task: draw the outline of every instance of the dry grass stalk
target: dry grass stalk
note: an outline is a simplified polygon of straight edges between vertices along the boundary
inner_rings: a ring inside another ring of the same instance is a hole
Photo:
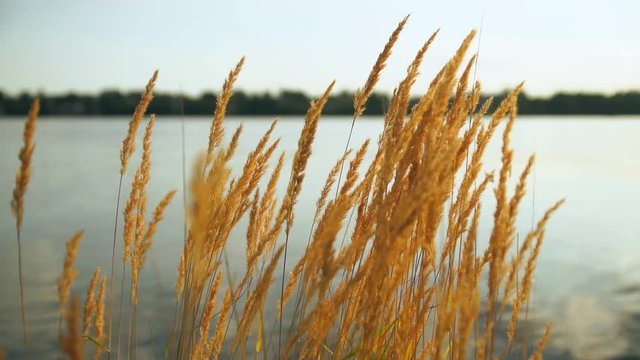
[[[540,341],[539,341],[535,351],[530,358],[530,359],[535,360],[542,360],[542,352],[544,349],[549,338],[549,337],[551,330],[551,326],[547,324],[544,331],[543,336]]]
[[[358,89],[354,98],[354,117],[359,118],[364,111],[364,106],[378,81],[382,71],[385,67],[387,61],[391,54],[393,47],[397,41],[405,25],[408,20],[409,16],[406,16],[398,25],[389,38],[382,51],[379,55],[362,89]]]
[[[123,265],[131,261],[131,251],[134,241],[137,217],[136,214],[137,204],[140,200],[140,192],[142,180],[141,173],[136,172],[132,186],[132,189],[124,210],[124,219],[123,242]]]
[[[343,164],[351,153],[351,149],[348,149],[329,172],[326,180],[319,197],[316,203],[316,208],[313,219],[312,224],[315,225],[319,215],[324,208],[326,204],[329,193],[331,189],[336,182],[339,171],[343,168]]]
[[[144,253],[148,248],[143,242],[145,235],[145,220],[147,201],[146,187],[149,181],[151,161],[150,159],[151,151],[151,139],[155,116],[151,115],[145,131],[143,143],[143,150],[141,163],[137,169],[128,202],[125,208],[124,247],[124,262],[131,261],[131,298],[134,305],[137,301],[137,291],[138,277]]]
[[[293,207],[300,192],[305,174],[306,165],[311,154],[311,147],[315,138],[318,122],[323,108],[326,103],[336,81],[333,81],[318,100],[311,103],[307,112],[303,129],[299,138],[298,145],[292,164],[291,175],[282,205],[278,215],[277,224],[286,221],[287,225],[287,232],[289,232],[293,221]]]
[[[129,124],[127,135],[123,141],[120,153],[121,166],[120,169],[120,174],[123,175],[126,171],[129,159],[133,154],[135,150],[135,139],[138,128],[145,114],[147,109],[153,98],[153,91],[158,75],[158,71],[156,70],[149,81],[134,112],[133,116]]]
[[[60,340],[64,353],[72,360],[80,360],[84,358],[84,348],[81,336],[82,336],[80,326],[80,302],[77,296],[73,296],[69,311],[66,318],[67,332],[60,335]]]
[[[29,181],[31,177],[31,168],[32,158],[35,147],[34,138],[36,127],[36,120],[38,116],[40,108],[40,103],[37,97],[33,102],[30,108],[28,117],[25,123],[23,134],[23,146],[19,153],[20,166],[16,176],[16,182],[11,203],[11,210],[16,219],[16,230],[19,232],[22,226],[24,213],[24,200],[27,190]]]
[[[379,55],[367,79],[363,88],[357,90],[354,96],[354,114],[343,154],[345,157],[349,147],[356,120],[361,117],[365,109],[365,105],[379,79],[381,73],[385,66],[387,61],[391,54],[393,47],[397,41],[401,32],[406,24],[409,17],[408,14],[398,25],[389,38],[382,51]],[[343,169],[341,165],[337,182],[339,189]],[[435,34],[424,47],[425,52],[428,46],[434,38]]]
[[[123,141],[120,153],[120,159],[121,163],[120,172],[120,176],[117,194],[113,235],[112,250],[112,258],[110,275],[109,298],[109,348],[111,348],[112,340],[113,301],[113,286],[115,273],[116,243],[118,224],[120,201],[122,186],[122,182],[127,168],[128,162],[135,150],[135,141],[137,130],[146,112],[149,105],[153,98],[153,91],[158,74],[156,70],[147,84],[139,102],[135,109],[131,120],[129,124],[128,132]],[[127,263],[129,256],[127,250],[131,243],[124,245],[125,250],[123,254],[123,263]],[[130,239],[130,236],[125,236],[125,240]],[[128,208],[127,212],[131,212],[133,210]],[[124,280],[124,265],[122,277]],[[122,294],[120,303],[122,304]],[[136,180],[138,176],[136,173]]]
[[[225,159],[226,161],[230,160],[233,156],[237,147],[239,139],[243,129],[243,125],[241,123],[236,129],[236,130],[232,136],[232,139],[229,145],[225,154]]]
[[[524,268],[524,275],[522,279],[517,293],[512,305],[512,315],[507,332],[508,338],[511,343],[514,339],[519,317],[522,306],[528,301],[531,290],[536,261],[539,255],[544,236],[544,232],[545,226],[551,217],[559,208],[564,202],[564,200],[559,201],[546,211],[536,227],[524,241],[530,244],[522,244],[527,246],[526,250],[530,250],[530,254],[528,259]],[[517,269],[520,264],[519,259],[520,251],[514,262]],[[529,249],[532,240],[535,239],[535,244],[532,249]],[[508,300],[504,298],[503,303],[507,303]]]
[[[64,317],[65,314],[66,302],[68,298],[71,287],[77,276],[78,270],[73,268],[74,263],[78,252],[78,246],[83,236],[83,232],[82,230],[75,233],[66,243],[66,253],[64,261],[63,271],[58,281],[58,290],[59,308],[60,318]]]
[[[283,201],[276,220],[276,224],[271,233],[274,242],[281,229],[283,221],[286,221],[284,252],[282,269],[281,292],[280,297],[284,299],[285,283],[284,275],[286,271],[287,255],[289,237],[290,231],[294,221],[293,208],[301,189],[308,160],[311,154],[311,150],[321,113],[336,82],[333,81],[318,100],[311,102],[305,118],[305,122],[300,136],[298,142],[298,146],[292,162],[291,175]],[[278,343],[278,355],[280,354],[282,326],[282,320],[280,317]],[[273,244],[268,247],[272,248]]]
[[[18,268],[20,299],[22,327],[23,333],[23,350],[25,359],[28,359],[28,335],[26,315],[26,309],[24,299],[24,290],[22,274],[22,257],[21,234],[24,212],[24,200],[31,175],[31,168],[32,158],[35,147],[34,140],[36,125],[36,120],[38,116],[40,108],[40,103],[38,97],[32,102],[23,132],[23,146],[19,153],[20,166],[15,178],[15,185],[11,202],[11,210],[13,215],[16,219],[16,235],[18,250]]]
[[[93,325],[94,329],[95,339],[99,344],[103,344],[105,336],[104,328],[105,322],[105,303],[106,281],[106,277],[103,277],[101,281],[96,304],[96,311]],[[94,355],[94,360],[98,360],[100,357],[104,346],[97,346]]]
[[[84,336],[89,336],[90,326],[94,321],[96,313],[97,308],[97,304],[94,299],[97,283],[100,273],[100,267],[96,267],[89,284],[85,303],[84,312],[82,319],[83,323],[82,334]]]
[[[144,255],[148,250],[151,245],[152,240],[157,230],[157,226],[164,218],[164,212],[171,202],[176,193],[176,190],[171,190],[163,197],[154,210],[152,219],[148,226],[142,242],[140,251],[136,254],[141,258],[139,263],[143,264],[144,263],[143,259]]]
[[[222,124],[229,101],[232,95],[233,86],[241,70],[245,60],[243,56],[233,70],[229,74],[223,85],[222,91],[217,99],[209,137],[209,143],[207,151],[207,163],[212,159],[214,148],[220,144],[224,132],[223,129]]]

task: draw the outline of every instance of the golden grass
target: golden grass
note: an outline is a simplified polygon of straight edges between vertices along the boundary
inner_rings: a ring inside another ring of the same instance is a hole
[[[29,181],[31,177],[31,167],[32,157],[35,149],[34,138],[36,127],[36,121],[40,108],[40,104],[37,97],[32,103],[27,120],[25,123],[23,135],[23,146],[19,154],[20,166],[16,176],[16,182],[11,203],[11,210],[16,219],[16,228],[19,233],[22,226],[24,210],[24,200],[27,190]]]
[[[121,166],[120,169],[120,174],[123,175],[126,171],[130,157],[132,156],[135,150],[135,137],[139,126],[145,114],[147,109],[153,98],[153,91],[158,75],[158,71],[156,70],[149,81],[138,105],[135,110],[132,118],[129,124],[127,135],[123,141],[120,153]]]
[[[18,251],[18,267],[21,315],[23,335],[23,349],[25,359],[28,359],[28,337],[26,307],[24,300],[24,293],[22,263],[22,253],[21,234],[24,212],[24,200],[31,175],[31,169],[32,157],[35,149],[34,138],[36,127],[36,122],[40,109],[40,103],[37,97],[31,105],[27,119],[25,123],[23,134],[23,146],[19,153],[20,166],[16,176],[15,185],[11,202],[11,210],[13,215],[16,219],[16,235]]]
[[[98,294],[98,298],[96,308],[95,317],[93,325],[94,331],[94,338],[96,342],[101,344],[104,342],[105,332],[104,334],[105,316],[105,304],[106,282],[106,277],[103,277],[100,286]],[[96,347],[94,355],[94,359],[99,359],[103,350],[102,347]]]
[[[397,41],[408,20],[409,16],[407,16],[400,22],[389,38],[382,51],[379,55],[362,89],[358,89],[354,96],[354,117],[357,118],[361,116],[364,111],[364,107],[366,102],[373,91],[382,71],[385,67],[387,61],[391,54],[393,47]]]
[[[69,311],[66,312],[66,325],[67,331],[59,336],[62,350],[67,357],[72,360],[80,360],[84,358],[84,343],[81,338],[80,319],[80,302],[78,296],[73,296],[72,299]]]
[[[211,125],[211,129],[209,137],[209,142],[207,152],[207,162],[210,162],[214,149],[221,143],[224,131],[222,124],[226,111],[227,107],[232,95],[233,86],[238,77],[246,58],[242,57],[234,69],[229,73],[228,77],[224,83],[221,94],[218,96],[214,113]]]
[[[83,336],[88,336],[89,334],[90,327],[93,322],[97,309],[97,304],[94,299],[95,295],[95,291],[100,273],[100,268],[97,266],[90,281],[85,302],[84,312],[83,317],[83,325],[82,332]]]
[[[531,295],[532,278],[548,221],[562,202],[553,205],[515,250],[516,220],[534,162],[533,156],[521,172],[512,193],[508,190],[514,168],[510,136],[517,113],[517,97],[523,86],[517,86],[496,109],[488,122],[483,121],[492,99],[480,104],[480,83],[469,84],[475,56],[464,62],[475,32],[470,32],[448,63],[438,73],[416,105],[409,108],[409,97],[427,49],[434,43],[436,31],[419,50],[393,95],[376,145],[368,140],[355,152],[347,148],[331,170],[317,201],[307,247],[287,277],[285,273],[288,247],[296,212],[309,209],[296,209],[322,111],[333,88],[333,81],[319,98],[310,104],[289,173],[283,201],[276,198],[276,187],[283,172],[284,154],[277,155],[279,139],[272,140],[275,120],[245,159],[243,170],[234,175],[230,166],[243,129],[239,126],[226,147],[222,145],[225,112],[232,95],[232,89],[244,63],[244,57],[229,74],[216,105],[207,148],[194,164],[186,213],[188,228],[176,278],[176,313],[164,352],[167,358],[205,359],[223,357],[332,358],[465,359],[472,355],[481,359],[502,358],[508,349],[496,349],[496,328],[509,304],[512,310],[505,335],[510,346],[527,340],[517,335],[521,311]],[[165,212],[176,192],[168,191],[147,221],[147,187],[150,180],[152,131],[156,116],[150,115],[144,137],[142,155],[124,211],[122,290],[128,265],[131,273],[129,304],[120,303],[119,312],[128,304],[127,358],[137,358],[136,320],[139,283],[145,257]],[[83,338],[95,344],[94,360],[107,353],[120,358],[120,340],[112,349],[110,324],[108,334],[104,330],[106,279],[102,279],[96,299],[95,292],[100,275],[97,269],[89,285],[81,330],[80,311],[76,297],[66,315],[67,331],[61,337],[62,350],[72,359],[84,357]],[[234,230],[242,219],[247,219],[245,273],[233,281],[228,270],[224,281],[222,261]],[[391,35],[365,83],[354,99],[354,122],[359,117],[406,22],[405,17]],[[156,71],[135,111],[121,150],[121,180],[135,145],[135,134],[152,97]],[[479,226],[483,194],[494,182],[495,206],[487,249],[478,249]],[[68,244],[64,270],[59,284],[60,314],[64,316],[70,285],[77,273],[72,268],[81,232]],[[482,174],[484,152],[502,123],[502,162],[496,174]],[[549,327],[532,357],[539,358],[549,336]],[[436,246],[439,227],[444,231],[442,247]],[[272,284],[279,274],[283,276],[278,288]],[[276,303],[268,301],[270,294],[280,295]],[[114,272],[112,268],[110,281],[110,308]],[[120,318],[116,336],[123,334]],[[374,160],[365,162],[370,151]],[[276,313],[276,320],[264,315]],[[283,334],[284,321],[290,321]],[[335,198],[328,196],[335,187]],[[342,168],[347,169],[342,183]]]
[[[66,304],[71,287],[78,274],[78,270],[73,268],[75,260],[77,256],[79,244],[83,236],[83,231],[78,231],[66,242],[66,251],[62,273],[58,281],[58,291],[59,309],[60,317],[64,317],[65,314]]]
[[[141,99],[133,114],[133,116],[129,124],[128,131],[122,143],[120,151],[120,174],[115,211],[115,215],[112,246],[112,256],[109,287],[109,317],[108,340],[108,347],[112,348],[113,318],[114,313],[113,309],[114,305],[113,300],[113,287],[115,275],[116,241],[118,225],[120,201],[123,179],[128,166],[128,162],[135,150],[135,137],[139,126],[153,97],[153,91],[158,75],[158,70],[155,70],[144,91],[142,94]],[[122,283],[124,283],[124,266],[125,260],[123,263]],[[123,253],[123,257],[127,259],[128,255]],[[122,295],[120,303],[122,305]],[[125,245],[125,249],[129,248]],[[122,313],[120,310],[120,318]]]

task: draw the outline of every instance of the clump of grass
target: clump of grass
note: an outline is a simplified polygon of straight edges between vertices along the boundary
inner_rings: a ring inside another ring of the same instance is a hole
[[[116,241],[118,225],[120,200],[123,180],[125,174],[128,166],[128,162],[135,150],[135,137],[139,126],[153,98],[153,90],[158,76],[158,72],[156,69],[147,84],[140,101],[134,112],[133,116],[129,124],[128,131],[122,143],[120,151],[120,174],[117,195],[113,235],[112,250],[112,259],[109,284],[109,320],[108,337],[109,349],[112,344],[113,320],[113,288],[116,253]],[[124,282],[124,265],[122,277]]]
[[[417,104],[410,108],[408,98],[427,50],[434,41],[437,31],[421,47],[392,96],[377,143],[368,140],[355,152],[348,148],[353,129],[407,19],[405,17],[391,35],[366,82],[354,100],[354,117],[344,153],[331,170],[316,205],[307,247],[289,275],[285,274],[288,248],[296,210],[322,110],[334,86],[334,81],[309,107],[293,159],[283,200],[278,202],[275,189],[283,171],[284,154],[278,154],[279,139],[272,139],[275,120],[246,158],[243,169],[235,175],[230,166],[243,129],[239,126],[228,145],[223,146],[224,118],[234,84],[244,63],[244,57],[229,74],[217,103],[211,125],[208,149],[195,161],[186,216],[188,227],[176,278],[176,314],[165,349],[165,357],[202,359],[245,356],[287,358],[469,358],[491,359],[502,357],[508,349],[495,349],[496,326],[502,321],[507,304],[512,308],[506,336],[510,345],[527,339],[517,337],[520,312],[529,299],[535,265],[542,243],[546,224],[562,202],[552,205],[521,244],[514,246],[516,220],[534,158],[521,170],[513,193],[507,189],[514,168],[510,136],[516,117],[520,84],[498,106],[488,122],[483,122],[492,100],[480,104],[480,83],[469,83],[475,57],[465,58],[476,32],[469,33],[448,63],[438,72]],[[156,116],[151,115],[145,131],[142,155],[123,214],[123,268],[119,311],[122,315],[126,266],[131,265],[127,357],[136,358],[136,315],[139,280],[145,256],[175,190],[169,191],[156,207],[151,222],[147,222],[147,187],[150,180],[152,130]],[[96,345],[94,360],[111,353],[111,325],[105,345],[104,319],[105,277],[94,300],[99,274],[97,269],[90,283],[82,323],[78,301],[75,297],[67,314],[67,332],[61,336],[62,350],[72,359],[84,357],[83,338]],[[232,233],[242,219],[247,219],[245,273],[235,282],[224,271],[222,260]],[[131,122],[121,153],[121,180],[134,147],[136,130],[151,100],[157,72],[150,81]],[[487,249],[478,249],[478,231],[482,196],[494,181],[495,207]],[[486,147],[503,122],[502,162],[496,174],[481,174]],[[76,275],[71,266],[75,254],[72,240],[66,259],[60,313],[63,318],[70,283]],[[532,358],[539,358],[551,331],[548,326]],[[277,319],[264,318],[268,306],[274,306]],[[439,228],[445,232],[442,247],[435,245]],[[271,293],[280,294],[275,305],[266,301]],[[121,328],[118,324],[116,354],[119,358]],[[282,323],[290,313],[287,333],[283,337]],[[279,274],[282,278],[279,289],[271,285]],[[114,273],[112,268],[110,281],[110,308]],[[486,303],[481,302],[480,293],[486,293]],[[373,161],[364,161],[372,150]],[[282,260],[282,275],[277,272]],[[328,196],[335,187],[335,197]]]

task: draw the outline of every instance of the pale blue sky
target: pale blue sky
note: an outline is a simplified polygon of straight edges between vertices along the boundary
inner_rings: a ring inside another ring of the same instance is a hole
[[[94,92],[105,88],[140,89],[154,69],[160,69],[159,91],[176,91],[181,87],[190,94],[219,89],[227,73],[242,55],[248,58],[237,87],[251,91],[276,91],[282,88],[299,89],[314,94],[319,94],[331,80],[336,79],[338,89],[360,88],[388,36],[400,19],[410,13],[411,17],[380,82],[379,90],[390,91],[401,77],[415,52],[436,28],[442,29],[427,57],[418,86],[424,86],[451,54],[468,31],[479,27],[484,13],[478,76],[487,91],[499,91],[525,80],[528,93],[544,95],[560,90],[579,90],[609,92],[640,88],[640,1],[634,0],[511,0],[435,1],[261,0],[182,2],[105,0],[101,1],[0,0],[0,89],[14,93],[22,90],[56,92],[72,90]]]

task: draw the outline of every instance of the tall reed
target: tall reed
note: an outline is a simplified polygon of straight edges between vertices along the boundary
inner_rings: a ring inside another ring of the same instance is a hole
[[[28,360],[28,339],[27,320],[24,296],[23,271],[22,268],[22,251],[21,234],[24,212],[24,200],[31,175],[31,169],[32,157],[35,149],[34,138],[36,127],[36,122],[40,109],[39,99],[37,97],[33,102],[29,111],[28,117],[25,123],[23,134],[23,146],[19,153],[20,166],[16,176],[15,182],[16,182],[11,203],[11,210],[13,215],[16,219],[16,235],[18,251],[18,269],[21,313],[23,336],[23,350],[24,358]]]

